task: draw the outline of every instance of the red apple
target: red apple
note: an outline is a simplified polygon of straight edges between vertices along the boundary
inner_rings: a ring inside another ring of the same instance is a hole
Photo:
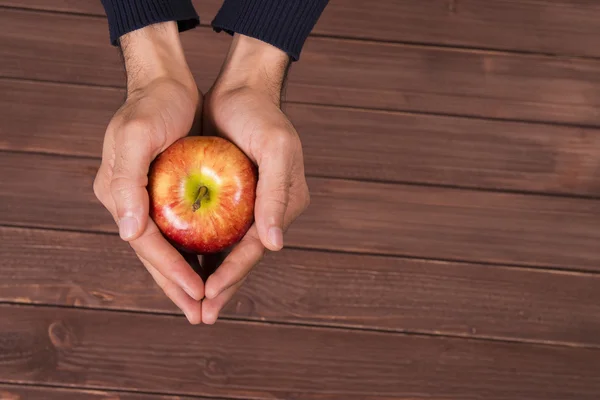
[[[154,160],[150,169],[148,186],[150,201],[150,215],[164,235],[172,242],[184,250],[200,254],[208,254],[218,252],[238,242],[252,225],[257,181],[256,167],[241,150],[229,141],[219,137],[201,136],[181,138],[170,146]]]

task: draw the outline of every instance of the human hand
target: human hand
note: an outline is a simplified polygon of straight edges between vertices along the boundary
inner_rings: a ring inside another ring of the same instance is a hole
[[[103,205],[109,210],[118,225],[121,238],[129,242],[139,258],[165,293],[185,314],[192,325],[202,322],[200,301],[204,296],[204,283],[180,253],[166,241],[155,224],[149,217],[149,200],[146,188],[149,166],[154,158],[176,140],[199,128],[201,104],[202,99],[186,62],[175,21],[148,26],[125,35],[120,39],[127,72],[127,99],[109,123],[104,140],[101,165],[94,182],[94,192]]]
[[[207,135],[220,135],[230,140],[246,153],[259,168],[259,177],[255,207],[255,222],[242,240],[238,243],[206,282],[205,291],[206,298],[202,301],[202,322],[210,324],[215,322],[220,311],[232,297],[252,268],[262,257],[266,249],[277,251],[283,247],[283,232],[309,205],[309,193],[305,178],[302,148],[298,133],[280,108],[281,92],[289,62],[288,56],[280,50],[259,40],[236,34],[220,74],[214,85],[205,98],[203,114],[203,133]]]

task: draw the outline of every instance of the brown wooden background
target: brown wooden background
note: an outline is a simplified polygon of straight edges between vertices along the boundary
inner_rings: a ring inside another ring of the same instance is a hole
[[[289,232],[286,250],[270,256],[255,270],[215,327],[190,327],[116,235],[115,225],[91,193],[105,126],[123,98],[123,71],[117,52],[109,46],[106,22],[99,0],[0,0],[0,399],[290,399],[583,400],[600,398],[600,4],[595,0],[331,0],[290,77],[285,108],[303,138],[313,205]],[[218,70],[230,38],[207,27],[219,4],[218,0],[195,1],[204,26],[183,35],[189,62],[202,89],[208,88]]]

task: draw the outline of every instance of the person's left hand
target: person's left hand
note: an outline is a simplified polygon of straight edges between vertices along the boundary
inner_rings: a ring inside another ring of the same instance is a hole
[[[255,39],[235,34],[227,59],[215,84],[205,97],[203,113],[203,135],[221,135],[237,145],[258,166],[259,176],[255,206],[255,222],[242,240],[233,249],[223,262],[207,280],[205,286],[205,298],[202,303],[202,323],[211,324],[215,322],[221,310],[241,285],[245,278],[262,257],[266,249],[277,251],[283,247],[283,232],[309,205],[309,194],[304,173],[303,153],[299,137],[293,126],[280,108],[280,96],[289,61],[288,56],[277,48]]]

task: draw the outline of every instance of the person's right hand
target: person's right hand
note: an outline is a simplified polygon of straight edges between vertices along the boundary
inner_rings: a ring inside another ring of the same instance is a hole
[[[185,314],[192,325],[201,322],[201,300],[204,296],[204,285],[202,280],[177,250],[168,243],[149,216],[149,197],[146,189],[149,167],[152,160],[174,142],[200,126],[201,97],[184,57],[175,21],[150,26],[123,36],[121,42],[127,73],[127,99],[109,123],[104,140],[101,165],[94,183],[94,193],[112,215],[118,225],[121,238],[129,242],[139,258],[165,293]]]

